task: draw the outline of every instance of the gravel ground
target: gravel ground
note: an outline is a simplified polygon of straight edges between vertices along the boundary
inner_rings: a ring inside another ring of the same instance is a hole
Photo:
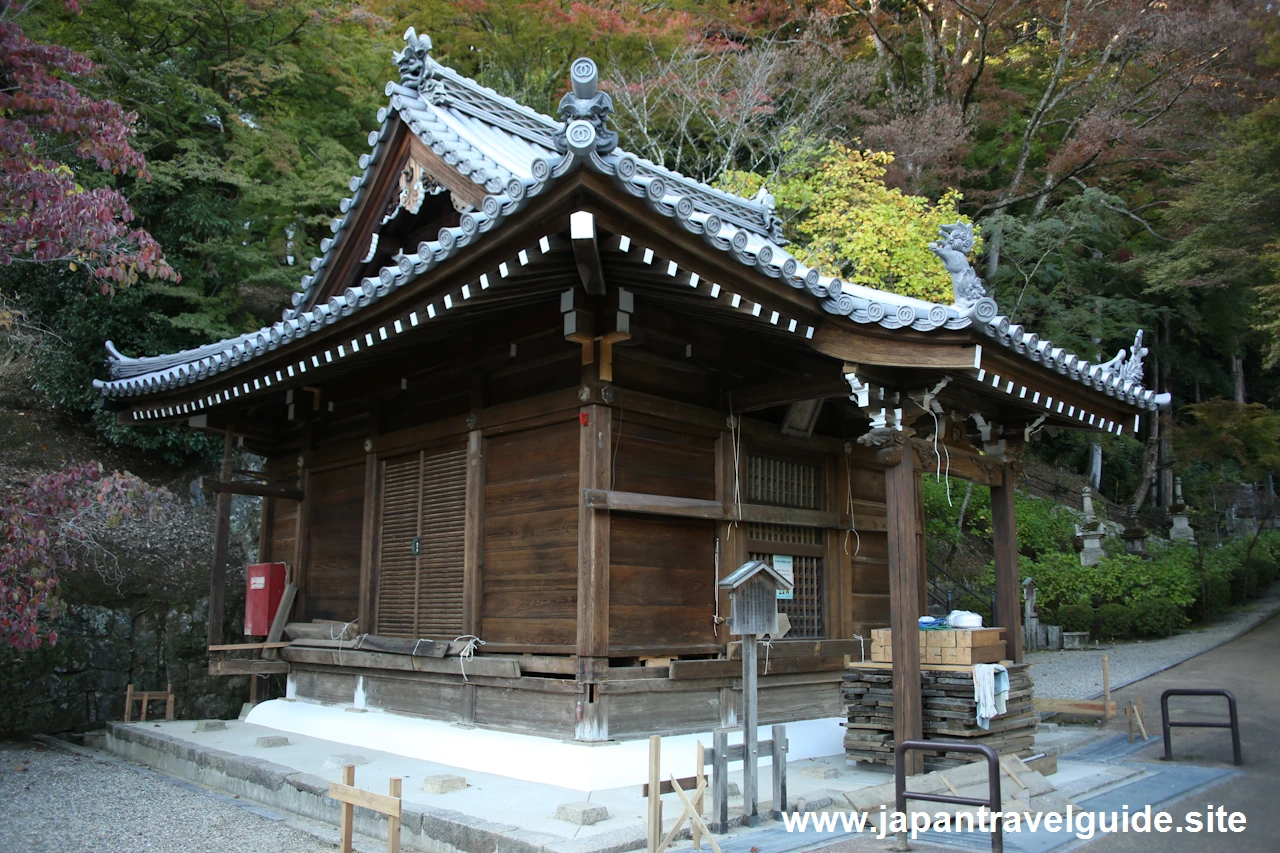
[[[142,850],[181,853],[327,853],[336,849],[337,829],[297,818],[272,819],[237,805],[242,802],[170,779],[152,771],[109,758],[99,759],[27,742],[0,742],[0,853],[134,853]],[[371,841],[358,846],[367,850],[377,849]]]
[[[1168,668],[1237,637],[1280,610],[1280,584],[1276,584],[1266,597],[1257,600],[1206,627],[1178,634],[1166,639],[1106,644],[1083,651],[1036,652],[1026,655],[1026,661],[1032,664],[1037,697],[1084,700],[1099,697],[1102,692],[1101,658],[1104,653],[1110,655],[1109,669],[1112,690]]]

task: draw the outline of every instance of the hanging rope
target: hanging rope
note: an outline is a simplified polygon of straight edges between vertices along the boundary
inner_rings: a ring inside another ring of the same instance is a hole
[[[933,438],[933,449],[938,462],[938,466],[935,476],[936,480],[942,479],[942,456],[938,454],[938,447],[940,431],[940,422],[937,413],[930,408],[929,412],[933,417],[935,425],[935,430]],[[947,497],[949,506],[953,506],[949,485],[949,472],[950,464],[949,451],[944,440],[942,443],[943,452],[946,457],[946,475],[945,480]]]
[[[772,646],[772,641],[769,635],[765,635],[765,638],[760,641],[761,645],[764,647],[766,654],[764,670],[764,674],[768,675],[769,671],[770,657],[770,653]]]
[[[844,538],[844,553],[850,556],[849,547],[850,533],[856,538],[857,543],[852,556],[856,556],[860,551],[860,536],[856,529],[854,513],[854,502],[852,486],[852,471],[850,455],[851,447],[846,443],[845,464],[846,462],[847,509],[849,516],[849,527]]]
[[[460,666],[464,682],[469,681],[465,672],[465,665],[466,661],[473,658],[476,648],[485,644],[485,641],[474,635],[460,635],[452,642],[458,642],[466,639],[467,643],[459,653]]]
[[[714,560],[714,569],[713,588],[712,588],[714,603],[713,628],[713,635],[718,637],[718,628],[722,621],[719,611],[719,597],[718,586],[720,578],[720,540],[718,534],[715,541]]]

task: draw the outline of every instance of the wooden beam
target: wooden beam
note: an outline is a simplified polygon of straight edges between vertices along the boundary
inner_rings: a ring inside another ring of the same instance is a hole
[[[443,186],[459,198],[478,210],[482,207],[487,190],[467,177],[459,175],[455,168],[450,166],[414,133],[409,133],[409,155]]]
[[[725,506],[717,501],[704,500],[587,488],[584,492],[584,506],[588,508],[658,515],[719,520],[726,518]]]
[[[895,742],[920,739],[923,733],[918,618],[925,611],[921,600],[919,578],[922,572],[917,541],[918,525],[917,480],[912,452],[903,452],[898,460],[885,468],[888,538],[888,557],[895,733]],[[923,754],[914,751],[906,756],[906,773],[913,775],[923,771]]]
[[[733,408],[737,412],[743,413],[817,398],[846,397],[851,393],[849,383],[839,375],[822,377],[790,378],[732,391]]]
[[[587,211],[576,211],[570,215],[570,233],[572,248],[578,273],[584,288],[588,294],[603,295],[606,291],[606,286],[597,239],[594,215]]]
[[[1021,619],[1019,570],[1015,507],[1015,488],[1016,478],[1009,462],[1003,465],[1003,484],[991,488],[992,533],[995,568],[996,616],[995,625],[1006,629],[1007,653],[1014,662],[1021,663],[1024,656]]]
[[[214,548],[208,613],[207,646],[221,645],[225,594],[225,583],[229,554],[229,539],[232,493],[224,491],[217,493],[214,529]],[[234,445],[234,435],[228,430],[224,435],[224,451],[220,473],[221,480],[229,480],[233,467],[232,453]]]
[[[815,350],[831,357],[855,364],[919,369],[972,370],[979,366],[977,345],[969,341],[967,333],[952,336],[912,339],[901,331],[895,331],[888,337],[873,336],[827,321],[819,324],[809,344]]]
[[[223,676],[283,674],[289,672],[290,665],[284,661],[256,659],[230,659],[214,658],[209,661],[207,672],[209,676]]]
[[[218,494],[254,496],[266,498],[279,498],[288,500],[301,501],[303,497],[303,491],[285,486],[271,485],[255,482],[231,481],[206,477],[200,477],[200,489]]]
[[[483,564],[485,517],[484,513],[486,472],[485,463],[485,440],[481,431],[476,429],[469,432],[465,489],[464,558],[464,633],[478,636],[481,632],[483,583]]]

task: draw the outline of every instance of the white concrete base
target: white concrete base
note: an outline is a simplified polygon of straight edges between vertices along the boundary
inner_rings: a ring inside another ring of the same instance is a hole
[[[373,711],[354,715],[341,708],[294,701],[273,700],[257,704],[245,722],[366,749],[373,749],[468,770],[588,792],[642,784],[648,781],[648,741],[640,740],[590,745],[527,735],[458,726],[448,723]],[[788,761],[844,754],[842,717],[787,723]],[[706,747],[711,745],[711,732],[664,737],[661,775],[690,776],[695,772],[695,743],[700,739]],[[770,727],[760,727],[759,739],[770,738]],[[730,733],[730,743],[741,743],[741,732]]]

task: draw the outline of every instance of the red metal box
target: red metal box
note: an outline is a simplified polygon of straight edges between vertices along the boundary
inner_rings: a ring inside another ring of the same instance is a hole
[[[272,622],[282,597],[286,581],[286,564],[278,562],[248,565],[246,572],[246,602],[244,626],[244,635],[249,636],[265,636],[269,633]]]

